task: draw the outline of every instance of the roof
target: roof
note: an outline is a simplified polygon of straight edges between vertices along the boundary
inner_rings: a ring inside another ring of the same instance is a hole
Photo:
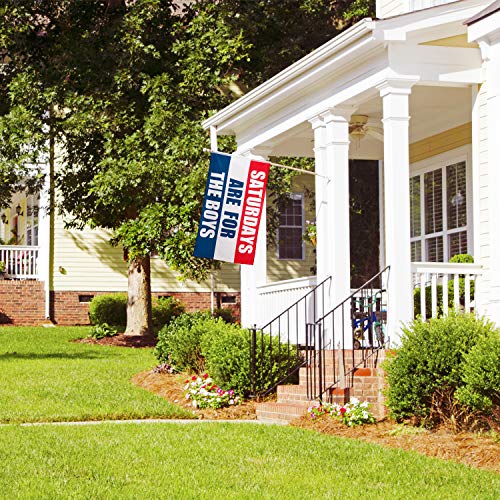
[[[497,0],[491,4],[487,7],[475,15],[464,22],[465,25],[469,25],[473,24],[478,21],[487,17],[500,10],[500,0]]]

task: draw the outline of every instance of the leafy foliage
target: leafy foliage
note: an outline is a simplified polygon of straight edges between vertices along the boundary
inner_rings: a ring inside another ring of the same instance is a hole
[[[252,380],[258,393],[266,389],[269,381],[276,383],[287,374],[289,369],[297,365],[299,357],[296,347],[280,343],[278,338],[267,335],[258,335],[256,347],[257,356],[255,373],[252,373],[251,362],[250,332],[236,325],[227,323],[220,319],[213,319],[209,313],[183,313],[159,332],[155,354],[160,363],[168,363],[174,366],[177,370],[198,373],[206,371],[212,376],[216,384],[225,390],[233,390],[241,396],[248,395],[252,390]],[[270,356],[271,350],[274,356]]]
[[[101,323],[103,324],[94,325],[91,329],[89,337],[97,340],[101,339],[105,337],[112,337],[117,335],[117,330],[111,326],[106,323]]]
[[[458,401],[476,410],[483,411],[489,411],[494,406],[500,405],[500,373],[499,369],[500,363],[500,335],[498,331],[492,331],[486,336],[479,339],[469,352],[465,355],[462,367],[462,378],[464,385],[458,388],[455,394]]]
[[[209,313],[205,312],[197,312],[195,313],[185,313],[176,318],[169,324],[160,330],[158,334],[158,342],[154,352],[160,363],[168,363],[174,366],[177,370],[198,373],[204,372],[204,361],[201,350],[201,339],[208,324],[216,327],[224,323],[212,319]]]
[[[214,318],[220,318],[227,323],[237,323],[237,320],[233,312],[230,308],[226,308],[220,307],[222,308],[217,308],[215,309],[213,314]]]
[[[295,368],[300,360],[296,346],[280,343],[279,338],[268,334],[257,335],[256,344],[256,350],[255,371],[252,370],[251,355],[251,340],[249,331],[233,325],[227,325],[216,335],[207,335],[202,337],[202,352],[205,358],[205,368],[222,388],[229,389],[234,389],[237,394],[245,396],[253,392],[261,393],[278,382],[288,374],[290,369]]]
[[[95,296],[89,304],[89,314],[91,322],[94,325],[110,324],[115,326],[124,327],[126,324],[127,316],[126,312],[127,298],[125,294],[107,294]]]
[[[447,389],[453,393],[456,389],[464,385],[463,377],[465,357],[478,342],[492,334],[498,335],[492,324],[471,314],[452,313],[445,317],[432,319],[428,322],[415,321],[403,330],[401,347],[397,350],[395,356],[387,362],[385,367],[388,379],[387,403],[393,416],[398,419],[413,417],[425,420],[429,418],[431,411],[441,404],[436,394],[444,395]]]
[[[158,300],[153,302],[152,315],[153,326],[155,330],[157,330],[167,325],[176,317],[177,317],[185,311],[185,305],[173,297],[161,297],[157,299]]]

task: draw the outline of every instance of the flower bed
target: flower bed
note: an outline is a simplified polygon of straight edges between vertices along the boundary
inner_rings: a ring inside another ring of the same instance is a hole
[[[235,395],[233,390],[226,391],[217,386],[206,372],[201,376],[194,375],[189,379],[186,380],[186,384],[184,388],[184,392],[186,400],[191,400],[193,407],[202,409],[207,408],[211,408],[216,409],[239,404],[239,397]]]
[[[329,414],[330,416],[339,420],[349,427],[366,424],[371,424],[375,423],[375,419],[369,410],[369,404],[367,401],[361,402],[356,398],[353,397],[349,402],[343,405],[326,403],[319,403],[310,407],[308,411],[310,418],[316,418],[323,415]]]

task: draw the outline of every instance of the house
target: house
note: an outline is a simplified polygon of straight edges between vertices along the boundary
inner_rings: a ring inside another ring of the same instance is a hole
[[[352,346],[352,299],[350,233],[357,230],[349,225],[349,160],[378,160],[380,256],[379,276],[358,293],[379,301],[377,321],[383,323],[385,339],[397,344],[401,324],[414,318],[413,288],[420,287],[422,316],[435,315],[439,308],[459,307],[478,312],[500,324],[500,200],[496,193],[500,174],[500,2],[488,0],[377,0],[377,20],[362,20],[207,120],[203,126],[211,132],[212,149],[216,149],[218,135],[235,135],[238,154],[264,159],[274,156],[314,157],[317,237],[317,275],[298,279],[291,269],[287,280],[276,281],[266,245],[265,222],[261,225],[255,266],[241,266],[242,324],[270,327],[274,317],[281,321],[274,331],[283,331],[285,322],[297,331],[294,341],[306,342],[307,324],[315,324],[336,307],[336,313],[323,320],[330,345]],[[278,314],[315,289],[293,320]],[[474,263],[448,263],[452,256],[467,253],[473,255]],[[459,296],[459,279],[464,280],[464,297]],[[345,340],[334,336],[345,330]]]
[[[455,308],[482,314],[500,326],[500,198],[497,194],[500,178],[500,1],[487,0],[376,0],[377,19],[364,19],[203,122],[211,137],[212,150],[216,150],[218,135],[235,135],[238,154],[261,159],[283,156],[314,157],[317,240],[316,253],[317,275],[298,279],[291,272],[287,280],[275,281],[266,246],[266,223],[261,225],[254,267],[241,266],[242,325],[253,328],[253,366],[265,366],[264,356],[280,357],[275,346],[258,349],[267,332],[279,338],[283,346],[299,345],[304,362],[299,371],[300,385],[277,385],[278,402],[260,404],[259,418],[287,420],[303,413],[308,401],[327,398],[340,399],[356,395],[371,402],[377,415],[384,414],[382,391],[384,380],[378,363],[384,356],[384,347],[398,344],[402,324],[410,322],[419,311],[423,319]],[[379,213],[379,264],[372,279],[358,289],[351,281],[351,234],[358,229],[349,225],[349,165],[354,160],[378,161]],[[475,263],[448,262],[456,254],[472,254]]]
[[[62,218],[56,215],[49,216],[45,208],[49,205],[47,188],[38,195],[15,194],[10,207],[0,212],[0,261],[6,264],[5,280],[0,280],[0,324],[35,325],[51,321],[59,325],[89,324],[88,308],[90,300],[100,293],[127,292],[127,263],[123,260],[123,249],[109,245],[110,233],[104,230],[66,230]],[[179,280],[160,258],[152,257],[151,262],[151,275],[153,296],[173,296],[182,301],[189,310],[211,309],[211,305],[230,308],[239,316],[239,275],[235,266],[228,264],[214,274],[213,291],[210,282],[200,283]]]

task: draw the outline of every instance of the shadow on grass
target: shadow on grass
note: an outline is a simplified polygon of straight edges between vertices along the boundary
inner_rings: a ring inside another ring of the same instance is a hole
[[[11,352],[7,352],[0,354],[0,360],[17,359],[39,360],[40,359],[110,359],[108,358],[119,356],[118,354],[108,352],[104,353],[89,352],[73,353],[56,352],[50,353],[37,353],[27,352],[23,353]]]

